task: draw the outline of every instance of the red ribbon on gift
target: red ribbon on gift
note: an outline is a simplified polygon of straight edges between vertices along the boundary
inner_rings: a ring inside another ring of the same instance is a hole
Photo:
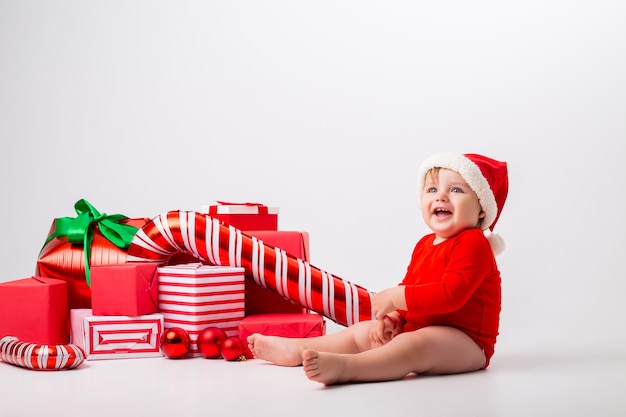
[[[268,215],[268,207],[260,203],[249,202],[239,203],[219,201],[215,201],[220,205],[243,206],[254,206],[258,208],[258,214],[263,215]],[[214,215],[218,214],[217,211],[217,206],[209,206],[209,215]]]

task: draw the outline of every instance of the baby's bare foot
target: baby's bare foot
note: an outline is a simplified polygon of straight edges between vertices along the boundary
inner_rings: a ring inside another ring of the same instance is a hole
[[[302,361],[300,353],[301,349],[296,341],[288,338],[264,335],[256,333],[251,335],[247,338],[248,346],[250,350],[255,358],[265,360],[283,366],[298,366],[302,364]]]
[[[305,349],[302,354],[302,363],[304,368],[305,374],[310,380],[322,383],[326,385],[339,384],[347,381],[346,376],[344,373],[346,363],[344,355],[324,352],[318,352],[311,349]]]

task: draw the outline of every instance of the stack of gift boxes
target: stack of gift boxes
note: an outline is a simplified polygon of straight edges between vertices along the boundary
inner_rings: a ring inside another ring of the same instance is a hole
[[[49,345],[73,343],[83,348],[88,360],[154,357],[163,356],[160,347],[160,338],[164,330],[173,327],[183,328],[189,333],[191,344],[188,357],[201,356],[196,343],[198,335],[206,327],[220,327],[229,336],[239,336],[244,343],[248,335],[257,332],[265,334],[292,337],[311,337],[325,334],[325,321],[323,317],[300,306],[274,292],[261,287],[251,279],[246,279],[244,268],[207,265],[193,259],[185,259],[184,262],[158,266],[150,263],[118,263],[95,265],[91,267],[90,306],[74,308],[68,300],[68,282],[61,279],[39,276],[0,283],[0,336],[14,336],[23,341]],[[219,203],[202,207],[201,211],[258,239],[267,245],[278,247],[295,257],[309,262],[309,237],[307,232],[278,230],[278,209],[258,204]],[[250,352],[245,348],[244,356],[251,358]]]

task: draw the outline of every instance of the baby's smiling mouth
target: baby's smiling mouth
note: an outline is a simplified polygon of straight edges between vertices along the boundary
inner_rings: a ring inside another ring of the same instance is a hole
[[[437,217],[444,217],[452,214],[450,211],[442,208],[436,208],[434,211],[434,215]]]

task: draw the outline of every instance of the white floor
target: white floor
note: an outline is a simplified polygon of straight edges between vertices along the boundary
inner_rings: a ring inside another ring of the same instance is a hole
[[[255,416],[382,416],[527,417],[626,416],[626,353],[622,350],[595,352],[561,348],[545,351],[499,349],[488,370],[470,374],[441,377],[419,377],[393,382],[324,387],[305,378],[301,368],[278,367],[262,361],[228,362],[221,359],[210,360],[199,358],[180,360],[161,358],[89,361],[72,371],[38,372],[0,363],[0,416],[5,417],[46,415],[51,417],[72,415],[93,417],[130,416]]]

